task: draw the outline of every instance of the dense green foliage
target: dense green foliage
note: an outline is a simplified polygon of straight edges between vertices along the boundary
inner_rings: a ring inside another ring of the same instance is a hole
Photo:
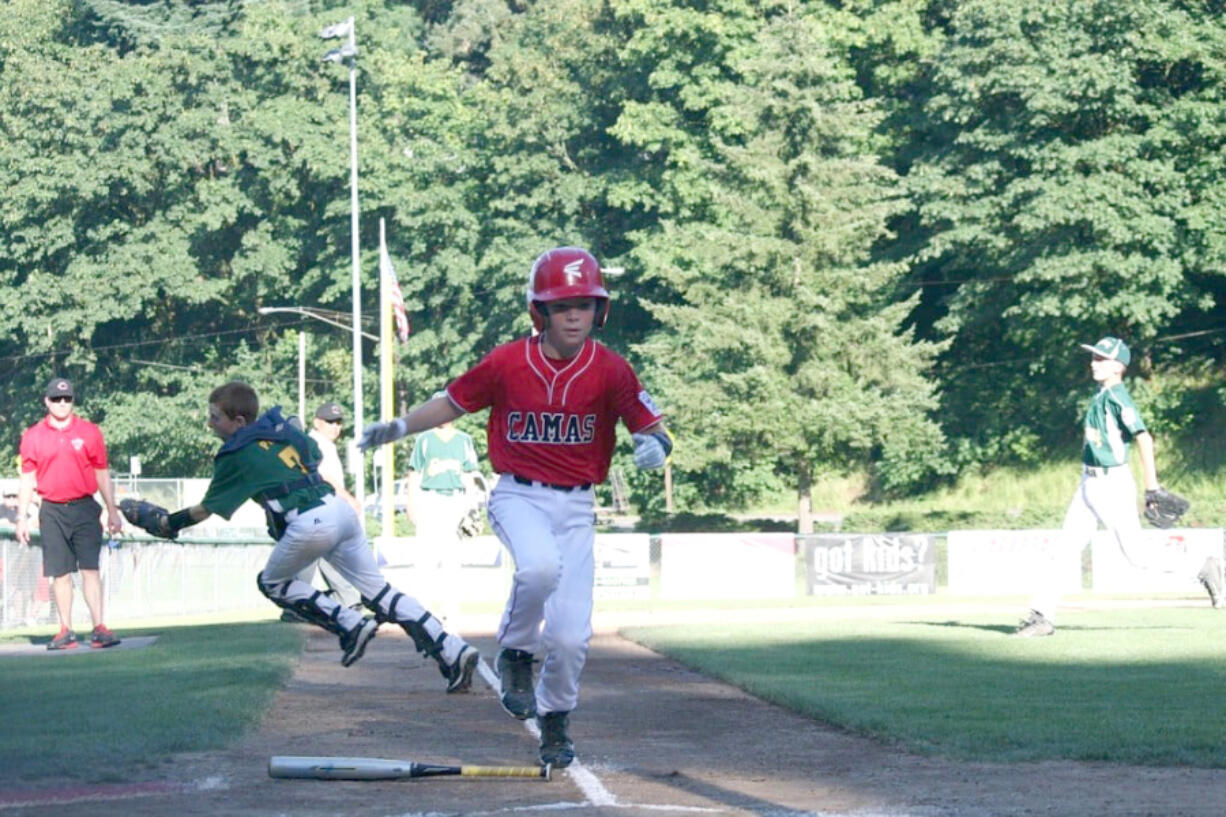
[[[1221,326],[1223,315],[1218,299],[1226,266],[1226,224],[1222,209],[1226,27],[1212,4],[1124,0],[1074,3],[964,2],[950,19],[951,34],[931,70],[924,112],[928,136],[918,143],[909,176],[917,207],[919,245],[914,267],[918,278],[950,283],[924,317],[941,336],[954,339],[943,380],[948,402],[980,440],[1008,444],[1043,432],[1071,414],[1082,391],[1077,379],[1085,363],[1069,353],[1072,342],[1111,333],[1130,339],[1143,373],[1180,352],[1169,347],[1174,335]]]
[[[41,413],[41,385],[54,373],[78,380],[83,413],[103,424],[118,468],[137,454],[148,476],[199,475],[208,467],[203,400],[212,387],[233,376],[253,381],[267,402],[296,403],[297,329],[309,333],[308,402],[351,399],[351,336],[317,321],[257,312],[266,305],[351,310],[347,70],[319,59],[328,47],[315,33],[351,13],[356,17],[363,311],[374,331],[379,220],[383,218],[414,331],[396,351],[397,411],[421,401],[496,345],[528,330],[522,290],[531,259],[552,244],[582,244],[625,274],[610,279],[615,304],[604,339],[634,362],[679,436],[673,475],[680,510],[733,509],[786,489],[804,495],[827,472],[868,472],[873,496],[917,494],[977,462],[1031,462],[1070,447],[1089,380],[1077,343],[1119,333],[1135,346],[1138,399],[1163,431],[1197,435],[1223,405],[1218,381],[1226,227],[1222,213],[1226,30],[1221,3],[1161,0],[1041,4],[971,0],[607,0],[601,3],[276,0],[13,0],[0,22],[0,299],[0,370],[9,386],[0,406],[8,448]],[[640,507],[659,511],[660,477],[625,469]],[[377,348],[364,345],[366,418],[376,404]]]

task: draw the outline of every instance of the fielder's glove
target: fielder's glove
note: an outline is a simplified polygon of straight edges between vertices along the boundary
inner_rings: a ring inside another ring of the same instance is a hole
[[[399,440],[407,435],[407,425],[402,417],[388,422],[379,422],[367,425],[363,429],[362,437],[358,444],[358,448],[363,452],[375,447]]]
[[[478,536],[484,530],[485,516],[484,506],[474,504],[465,511],[458,524],[457,533],[460,538],[472,538]]]
[[[128,498],[123,500],[119,504],[119,509],[128,522],[154,536],[160,538],[175,539],[178,531],[172,531],[169,521],[169,513],[165,508],[144,500],[136,500]]]
[[[667,431],[658,431],[649,434],[641,433],[632,434],[632,439],[635,444],[634,461],[636,466],[643,469],[657,469],[664,466],[673,447],[672,439]]]
[[[1147,490],[1145,494],[1145,507],[1144,514],[1151,524],[1159,528],[1169,528],[1174,526],[1187,511],[1191,504],[1183,497],[1160,488],[1156,490]]]

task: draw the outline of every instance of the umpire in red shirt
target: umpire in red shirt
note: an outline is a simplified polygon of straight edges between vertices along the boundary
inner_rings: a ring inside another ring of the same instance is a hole
[[[75,393],[72,384],[64,378],[53,378],[43,393],[48,416],[24,432],[20,444],[21,474],[18,499],[17,541],[29,545],[28,506],[36,488],[41,498],[39,521],[42,541],[44,574],[52,579],[52,588],[61,626],[59,634],[47,645],[50,650],[74,649],[80,644],[72,629],[73,571],[81,574],[83,595],[94,626],[90,643],[91,647],[111,647],[120,641],[103,623],[103,598],[98,559],[102,545],[101,507],[93,496],[99,492],[106,505],[109,533],[116,534],[122,530],[122,519],[115,502],[104,439],[98,427],[74,414]]]

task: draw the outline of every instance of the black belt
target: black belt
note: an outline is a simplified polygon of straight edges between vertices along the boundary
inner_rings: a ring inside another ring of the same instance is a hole
[[[62,501],[58,501],[42,498],[41,501],[55,505],[69,505],[78,503],[94,499],[92,494],[85,496],[70,500]]]
[[[312,503],[300,507],[296,509],[300,514],[313,509],[323,506],[328,495],[324,495]]]
[[[280,513],[284,515],[296,511],[299,515],[306,512],[323,506],[329,497],[334,495],[331,493],[326,493],[312,501],[298,507],[284,509]]]
[[[1084,468],[1084,473],[1089,476],[1096,477],[1106,476],[1109,471],[1123,466],[1113,466],[1109,467],[1103,466],[1092,466],[1086,465]]]
[[[592,483],[589,482],[578,485],[565,485],[540,482],[518,476],[519,475],[511,475],[515,482],[526,486],[538,485],[560,491],[565,492],[570,492],[575,490],[586,491],[592,487]]]

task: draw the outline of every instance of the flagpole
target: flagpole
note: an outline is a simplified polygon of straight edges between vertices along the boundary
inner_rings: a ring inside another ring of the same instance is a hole
[[[380,218],[380,347],[381,364],[380,368],[381,420],[385,422],[392,420],[395,416],[393,379],[394,349],[390,296],[390,257],[386,248],[385,220]],[[395,475],[394,464],[394,445],[385,445],[379,449],[383,457],[381,493],[382,519],[382,536],[389,538],[395,535],[394,496]]]

